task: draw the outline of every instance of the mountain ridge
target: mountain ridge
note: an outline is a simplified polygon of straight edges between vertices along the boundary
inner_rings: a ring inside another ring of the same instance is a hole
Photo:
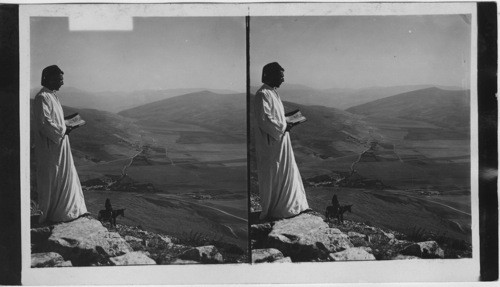
[[[468,129],[470,122],[470,117],[469,113],[470,105],[470,90],[460,90],[456,91],[446,90],[434,87],[423,89],[399,94],[349,108],[346,111],[356,114],[373,117],[377,117],[400,118],[428,122],[443,127]]]

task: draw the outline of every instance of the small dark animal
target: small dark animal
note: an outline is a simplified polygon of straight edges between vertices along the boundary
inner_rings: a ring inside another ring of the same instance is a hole
[[[333,206],[329,206],[326,208],[325,215],[327,221],[331,220],[329,219],[332,218],[337,218],[338,222],[342,224],[343,224],[343,214],[347,211],[352,212],[351,207],[354,205],[350,204],[352,205],[343,205],[336,208]]]
[[[124,210],[126,209],[116,209],[118,210],[113,210],[110,212],[106,210],[100,210],[98,216],[98,220],[103,221],[109,221],[111,225],[116,227],[116,217],[118,217],[120,215],[124,217]]]

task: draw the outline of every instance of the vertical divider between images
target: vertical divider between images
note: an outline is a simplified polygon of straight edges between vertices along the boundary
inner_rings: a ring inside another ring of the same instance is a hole
[[[251,201],[250,197],[251,191],[251,185],[250,164],[251,160],[250,155],[250,141],[251,137],[250,116],[250,55],[250,16],[249,14],[245,16],[245,20],[246,46],[246,119],[247,141],[247,217],[248,247],[248,263],[251,264],[252,262],[251,237],[251,224],[250,220],[251,206]]]

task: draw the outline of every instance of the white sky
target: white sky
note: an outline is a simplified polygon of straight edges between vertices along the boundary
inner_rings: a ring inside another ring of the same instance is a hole
[[[262,66],[269,62],[278,61],[285,70],[285,82],[304,85],[317,88],[356,88],[429,84],[452,86],[468,88],[470,79],[471,28],[464,16],[458,15],[435,15],[431,16],[336,16],[314,17],[251,17],[250,49],[251,63],[251,85],[259,85]]]
[[[92,92],[101,91],[130,91],[150,89],[203,88],[212,89],[227,89],[244,93],[246,85],[245,64],[246,47],[245,22],[244,17],[194,17],[134,18],[134,31],[69,31],[68,18],[42,17],[31,19],[31,87],[40,87],[40,76],[43,68],[56,63],[65,72],[65,85]]]
[[[285,68],[285,83],[299,84],[321,89],[334,88],[364,88],[374,86],[425,85],[429,84],[469,88],[470,74],[470,24],[460,15],[435,15],[431,16],[349,16],[251,17],[250,34],[251,85],[259,85],[262,66],[268,62],[277,61]],[[102,91],[130,91],[148,89],[166,89],[189,88],[224,89],[244,92],[246,84],[245,49],[245,17],[186,17],[134,18],[134,31],[68,31],[68,18],[40,17],[31,19],[31,87],[39,87],[41,69],[52,64],[58,64],[65,73],[65,85],[93,92]]]

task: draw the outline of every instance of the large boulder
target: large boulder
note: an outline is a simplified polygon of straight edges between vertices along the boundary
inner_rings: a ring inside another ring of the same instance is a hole
[[[112,257],[109,259],[112,265],[122,266],[125,265],[153,265],[157,263],[147,255],[150,253],[138,251],[137,252],[133,252],[127,253],[123,255],[115,257]]]
[[[65,261],[63,257],[59,254],[54,252],[46,252],[42,253],[35,253],[31,254],[31,267],[33,268],[46,267],[65,267],[72,266],[72,265],[69,261]]]
[[[253,249],[252,252],[252,263],[253,263],[274,262],[278,260],[280,260],[284,258],[282,252],[277,249],[271,248],[267,248],[265,249]]]
[[[366,248],[350,248],[343,251],[332,253],[329,256],[330,260],[335,261],[357,261],[372,260],[376,260],[376,259],[373,254],[369,253]]]
[[[98,221],[91,218],[83,217],[76,220],[69,222],[55,225],[49,238],[48,237],[47,248],[60,254],[66,259],[70,260],[76,266],[87,266],[96,263],[106,264],[109,257],[119,256],[133,251],[127,243],[118,233],[110,232]]]
[[[416,256],[422,258],[444,258],[444,252],[439,246],[437,242],[433,241],[424,241],[426,242],[421,242],[412,244],[408,246],[401,251],[401,254],[406,255],[412,256]]]
[[[294,262],[301,261],[308,261],[319,258],[326,259],[330,253],[338,252],[353,247],[348,236],[337,229],[331,228],[325,223],[321,217],[310,214],[302,214],[292,218],[280,220],[275,222],[270,233],[268,234],[267,243],[267,247],[275,248],[281,251],[285,256],[289,256]]]
[[[186,251],[179,256],[180,259],[189,260],[205,263],[223,263],[223,257],[218,251],[216,247],[212,245],[203,246],[192,248]]]

